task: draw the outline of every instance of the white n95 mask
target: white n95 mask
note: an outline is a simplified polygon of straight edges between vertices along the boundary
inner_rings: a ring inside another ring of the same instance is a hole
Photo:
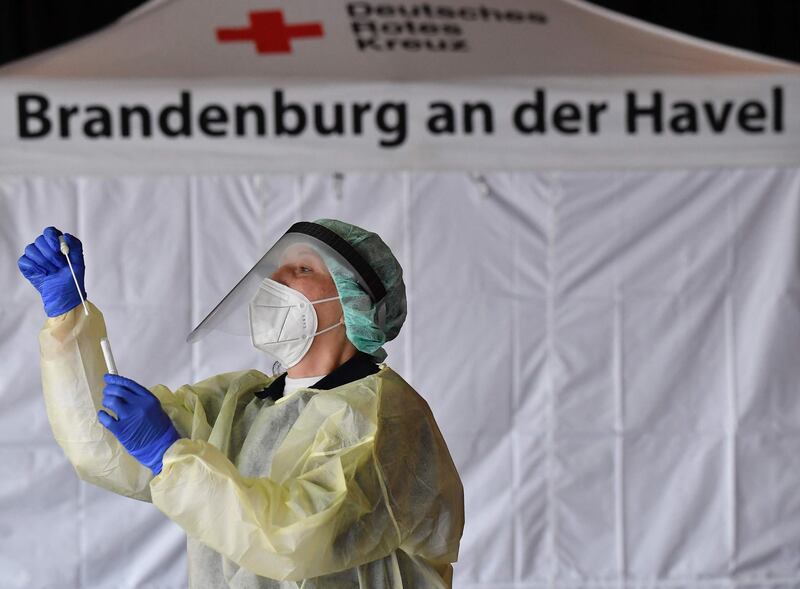
[[[261,284],[257,293],[249,304],[250,332],[253,346],[278,360],[284,368],[288,369],[297,364],[309,350],[315,336],[333,329],[344,323],[342,319],[328,328],[317,331],[317,316],[314,304],[337,300],[339,296],[310,301],[300,292],[267,277]]]

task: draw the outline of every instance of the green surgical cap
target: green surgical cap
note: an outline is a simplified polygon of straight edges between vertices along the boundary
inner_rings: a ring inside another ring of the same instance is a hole
[[[370,355],[378,362],[384,361],[387,354],[382,347],[384,343],[393,339],[398,335],[406,316],[406,296],[401,267],[391,250],[377,234],[348,223],[331,219],[320,219],[313,222],[332,231],[346,241],[359,253],[375,272],[386,290],[384,304],[386,313],[379,313],[379,306],[374,303],[349,270],[332,260],[326,260],[327,265],[341,298],[347,336],[350,342],[359,350]]]

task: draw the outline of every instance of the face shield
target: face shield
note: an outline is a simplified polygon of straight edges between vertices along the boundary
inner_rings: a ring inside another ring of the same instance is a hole
[[[250,336],[249,307],[264,280],[271,277],[282,265],[302,262],[302,256],[318,255],[328,268],[336,267],[336,271],[348,273],[379,308],[383,307],[386,291],[375,271],[352,246],[333,231],[316,223],[302,222],[293,224],[289,229],[188,336],[186,342],[195,343],[215,329],[234,335]]]

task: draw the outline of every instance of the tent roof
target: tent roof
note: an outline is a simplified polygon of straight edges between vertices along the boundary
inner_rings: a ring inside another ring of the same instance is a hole
[[[494,169],[554,169],[643,168],[689,166],[796,165],[800,158],[800,66],[698,41],[620,16],[578,0],[271,0],[257,3],[240,0],[154,0],[104,30],[0,70],[0,174],[77,174],[279,172],[303,170]]]
[[[620,15],[578,0],[436,0],[431,2],[406,0],[274,0],[257,9],[248,0],[154,0],[105,29],[71,43],[1,68],[0,74],[54,78],[175,78],[192,79],[227,78],[319,80],[409,80],[433,81],[503,77],[781,73],[800,72],[798,65],[698,40]],[[276,52],[285,33],[303,35],[288,40],[288,52]],[[252,35],[244,29],[257,29],[259,41],[223,39]],[[289,27],[307,25],[304,30]]]

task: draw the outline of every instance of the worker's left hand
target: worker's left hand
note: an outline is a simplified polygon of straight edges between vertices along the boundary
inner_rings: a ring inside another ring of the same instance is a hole
[[[102,409],[98,413],[98,419],[119,441],[131,455],[157,475],[161,472],[163,454],[180,436],[155,396],[145,388],[132,380],[118,375],[106,374],[104,378],[106,385],[104,389],[103,406],[115,412],[119,419],[115,419]]]

